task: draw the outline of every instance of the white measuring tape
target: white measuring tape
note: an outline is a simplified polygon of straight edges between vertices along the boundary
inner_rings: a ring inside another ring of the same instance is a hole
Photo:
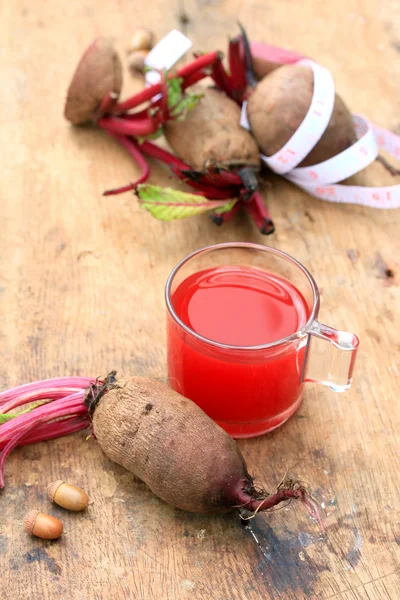
[[[377,187],[350,186],[337,183],[364,169],[376,159],[380,148],[396,159],[400,159],[400,137],[391,132],[370,123],[364,117],[353,115],[353,122],[358,140],[352,146],[330,159],[313,166],[301,168],[297,167],[317,144],[328,126],[332,114],[335,97],[335,89],[332,75],[327,69],[308,59],[297,59],[300,55],[275,47],[256,43],[251,45],[256,49],[261,46],[264,58],[277,62],[303,65],[312,69],[314,77],[313,95],[309,109],[301,124],[288,142],[275,155],[268,157],[262,154],[261,159],[274,171],[315,197],[334,202],[359,204],[377,208],[400,208],[400,185]],[[145,59],[146,65],[155,69],[170,68],[192,47],[191,41],[179,31],[172,29],[151,51]],[[250,130],[250,125],[247,118],[247,104],[243,103],[240,125]],[[147,85],[159,80],[160,76],[157,71],[149,71],[146,75]]]
[[[147,55],[144,62],[147,67],[155,69],[146,72],[145,77],[147,85],[151,85],[158,82],[161,76],[158,70],[169,69],[192,47],[192,41],[178,30],[171,30],[168,34],[157,43]]]
[[[308,59],[304,59],[295,63],[311,68],[314,75],[314,87],[312,100],[308,111],[299,127],[282,149],[270,157],[260,154],[261,159],[275,172],[282,175],[296,185],[315,197],[333,202],[358,204],[378,208],[400,208],[400,185],[377,187],[350,186],[337,183],[359,172],[375,160],[380,149],[385,151],[396,159],[400,159],[400,137],[391,132],[372,124],[362,116],[352,115],[356,135],[358,139],[352,146],[330,159],[311,167],[296,168],[310,152],[322,136],[330,120],[334,104],[335,90],[332,76],[327,69]],[[243,103],[240,123],[245,129],[251,130],[247,115],[247,103]]]
[[[289,173],[306,157],[322,136],[330,120],[334,104],[335,96],[335,89],[332,75],[328,70],[309,60],[305,59],[298,63],[312,68],[314,75],[314,93],[307,113],[304,119],[289,141],[275,154],[271,157],[261,156],[264,162],[275,172],[283,175]]]

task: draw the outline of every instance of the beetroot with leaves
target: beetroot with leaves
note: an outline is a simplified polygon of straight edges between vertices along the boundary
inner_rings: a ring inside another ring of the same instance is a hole
[[[126,100],[117,102],[121,89],[120,62],[115,52],[107,41],[101,38],[91,45],[82,58],[73,77],[67,97],[65,116],[74,124],[94,122],[123,145],[141,168],[141,173],[137,180],[121,187],[106,191],[105,196],[135,190],[142,201],[147,189],[137,186],[147,181],[150,171],[145,155],[161,160],[169,166],[175,176],[184,181],[196,191],[185,197],[180,192],[179,199],[173,189],[169,190],[169,200],[162,200],[178,210],[168,211],[169,218],[181,218],[182,213],[187,216],[201,212],[210,211],[215,222],[221,224],[230,219],[243,205],[261,232],[267,234],[273,233],[274,226],[258,188],[256,175],[260,164],[257,145],[250,133],[240,127],[240,104],[246,89],[246,79],[240,37],[231,41],[229,49],[229,62],[232,72],[229,76],[223,65],[221,52],[216,51],[198,56],[175,73],[160,73],[160,82],[145,88]],[[164,133],[177,156],[162,149],[150,141]],[[217,89],[203,88],[192,93],[192,86],[207,76],[212,77]],[[219,211],[214,210],[215,204],[196,201],[194,194],[221,204]],[[152,214],[167,214],[162,210],[153,210]],[[143,206],[148,207],[149,202],[143,202]],[[193,204],[198,205],[191,211]],[[226,199],[226,206],[221,202]]]
[[[282,483],[275,494],[271,495],[255,487],[242,455],[234,440],[196,405],[164,384],[146,377],[136,377],[117,381],[114,371],[102,382],[79,377],[63,378],[33,383],[0,393],[0,407],[4,421],[0,428],[0,487],[4,487],[4,464],[8,455],[16,446],[50,439],[92,426],[94,436],[107,457],[126,468],[147,484],[152,491],[167,503],[187,511],[203,513],[228,511],[235,508],[252,512],[266,510],[282,502],[297,499],[306,505],[311,514],[318,519],[318,513],[314,503],[303,487],[292,482]],[[19,407],[33,402],[39,403],[18,415],[11,413]]]

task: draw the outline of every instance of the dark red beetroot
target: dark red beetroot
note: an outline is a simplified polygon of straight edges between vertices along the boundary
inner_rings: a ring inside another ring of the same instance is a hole
[[[116,381],[113,372],[104,384],[94,381],[85,395],[82,386],[87,381],[79,377],[39,382],[0,394],[0,407],[5,413],[34,399],[56,398],[45,405],[37,407],[25,414],[15,417],[0,427],[0,446],[3,450],[0,462],[0,487],[4,487],[3,478],[4,461],[12,448],[25,442],[43,440],[68,433],[68,426],[61,430],[60,425],[71,422],[71,432],[77,429],[76,421],[81,418],[81,428],[88,424],[88,414],[92,415],[93,432],[104,453],[113,461],[125,467],[146,483],[155,494],[168,503],[184,510],[203,513],[227,511],[234,508],[245,509],[252,512],[266,510],[284,501],[299,499],[305,504],[313,516],[319,517],[313,502],[302,486],[291,483],[285,488],[281,485],[273,496],[255,488],[242,455],[234,440],[196,405],[171,389],[166,385],[148,378],[138,377]]]
[[[248,101],[248,117],[252,132],[263,153],[267,156],[271,156],[280,150],[291,138],[302,122],[309,108],[313,93],[313,72],[308,67],[294,64],[281,66],[266,76],[257,84]],[[299,166],[307,166],[317,164],[326,160],[345,150],[357,140],[351,114],[340,97],[336,94],[332,116],[324,133],[319,141]]]
[[[196,88],[197,93],[202,96],[197,104],[186,116],[184,120],[174,121],[168,121],[164,127],[166,139],[175,153],[196,171],[204,171],[215,168],[238,170],[242,167],[246,166],[258,172],[260,164],[259,152],[256,142],[249,132],[240,126],[240,109],[236,103],[223,92],[209,88]]]
[[[75,71],[67,93],[64,115],[67,120],[76,125],[94,121],[114,104],[118,98],[122,87],[122,68],[119,56],[108,39],[100,36],[91,44],[83,55]]]
[[[248,103],[248,116],[252,132],[263,153],[267,156],[275,154],[288,142],[303,120],[309,108],[313,92],[313,73],[309,68],[295,63],[305,57],[298,53],[266,44],[247,41],[246,32],[241,28],[247,66],[247,77],[249,85],[254,89],[250,91]],[[357,140],[351,113],[340,96],[335,94],[334,106],[328,126],[318,142],[301,163],[299,167],[315,165],[331,158],[342,152],[354,144]],[[384,157],[378,156],[378,160],[392,176],[399,175],[400,171],[387,162]]]

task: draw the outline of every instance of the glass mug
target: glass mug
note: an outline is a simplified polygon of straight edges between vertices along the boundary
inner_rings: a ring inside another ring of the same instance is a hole
[[[318,287],[307,269],[288,254],[270,247],[247,243],[226,243],[203,248],[184,258],[171,272],[166,285],[168,374],[171,387],[200,406],[209,416],[235,438],[244,438],[258,436],[279,427],[296,411],[300,404],[305,382],[321,383],[335,391],[346,391],[350,386],[359,341],[356,335],[343,331],[338,331],[317,321],[320,303]],[[220,267],[256,268],[285,280],[301,293],[308,309],[305,324],[291,335],[266,344],[254,346],[236,346],[205,338],[197,333],[182,321],[174,305],[174,294],[180,284],[193,274]]]

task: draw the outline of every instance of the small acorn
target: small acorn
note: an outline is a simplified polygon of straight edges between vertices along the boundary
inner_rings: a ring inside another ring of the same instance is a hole
[[[152,32],[144,28],[140,28],[135,31],[132,36],[129,44],[127,48],[127,52],[130,53],[139,50],[149,50],[153,47],[154,36]]]
[[[85,510],[89,503],[89,497],[82,489],[78,487],[60,480],[48,484],[47,493],[51,501],[64,508],[71,511],[77,512]]]
[[[28,534],[44,539],[52,540],[57,539],[63,534],[63,524],[57,519],[49,515],[36,510],[32,510],[24,517],[24,527]]]
[[[148,50],[138,50],[129,54],[128,59],[128,67],[132,75],[143,75],[144,73],[146,56],[148,55]]]

